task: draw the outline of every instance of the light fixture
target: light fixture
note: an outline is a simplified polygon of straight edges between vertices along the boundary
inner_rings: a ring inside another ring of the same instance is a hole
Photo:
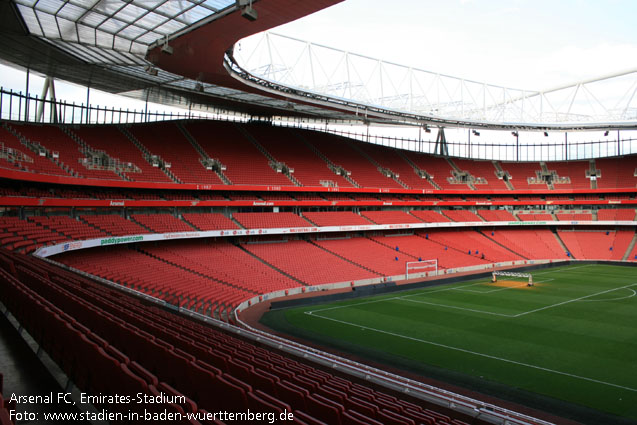
[[[241,11],[241,16],[251,21],[256,21],[258,17],[258,13],[252,6],[252,0],[237,0],[237,6]]]
[[[548,132],[545,131],[544,134],[545,137],[548,137]]]
[[[514,131],[510,133],[515,137],[518,137],[519,135],[517,131]]]
[[[604,135],[606,138],[609,134],[609,131],[607,131],[609,130],[605,131]]]
[[[147,65],[144,69],[146,73],[152,76],[157,76],[158,72],[158,70],[154,67],[151,65]]]
[[[198,81],[195,85],[195,90],[198,92],[203,92],[204,90],[204,89],[203,85],[199,82]]]
[[[480,132],[476,131],[477,130],[472,130],[473,135],[476,136],[480,136]]]

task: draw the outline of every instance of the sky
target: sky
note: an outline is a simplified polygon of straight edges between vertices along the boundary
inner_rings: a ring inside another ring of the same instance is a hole
[[[274,32],[400,64],[473,80],[529,90],[539,90],[630,68],[637,68],[637,26],[634,19],[637,14],[637,2],[624,0],[398,0],[392,2],[376,0],[348,0],[292,23],[276,28]]]

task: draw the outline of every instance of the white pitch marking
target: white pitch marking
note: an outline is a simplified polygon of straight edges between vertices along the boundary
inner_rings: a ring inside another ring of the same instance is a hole
[[[452,350],[500,361],[556,374],[570,377],[582,380],[635,392],[637,392],[637,389],[624,386],[586,377],[542,367],[540,366],[524,363],[491,355],[476,352],[461,348],[407,336],[366,326],[358,325],[353,323],[314,314],[313,316],[351,326],[359,327],[359,328],[385,334],[396,337],[410,340],[430,345]]]
[[[591,297],[604,294],[610,292],[621,289],[629,288],[629,287],[637,285],[637,283],[633,283],[622,287],[615,288],[599,292],[594,294],[588,295],[573,299],[558,303],[536,309],[525,312],[513,316],[511,316],[515,318],[519,317],[536,312],[541,311],[563,305],[573,302],[577,301],[584,300]]]
[[[590,300],[584,299],[586,300],[581,300],[579,301],[586,302],[598,302],[613,301],[627,299],[631,298],[637,295],[637,291],[627,288],[628,290],[632,292],[632,294],[627,296],[615,298],[608,299],[594,300]]]
[[[498,316],[511,318],[516,316],[511,315],[481,310],[473,309],[462,307],[435,303],[427,302],[428,301],[413,300],[400,297],[399,299],[410,302],[425,304],[429,305],[442,307],[467,311],[485,314],[494,315]]]

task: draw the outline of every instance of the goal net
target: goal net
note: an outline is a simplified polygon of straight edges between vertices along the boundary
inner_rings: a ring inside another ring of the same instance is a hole
[[[525,283],[529,286],[533,286],[533,279],[532,274],[528,273],[524,273],[501,271],[493,271],[492,276],[492,282],[505,281]]]
[[[431,276],[438,276],[438,263],[437,259],[432,259],[430,260],[426,260],[410,262],[406,262],[406,279],[418,277]]]

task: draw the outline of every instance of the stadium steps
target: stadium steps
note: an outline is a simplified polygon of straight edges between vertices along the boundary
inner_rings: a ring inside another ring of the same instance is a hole
[[[19,140],[21,144],[36,154],[39,155],[40,150],[44,150],[48,159],[61,169],[70,175],[74,177],[80,177],[76,171],[57,159],[53,157],[50,151],[43,146],[38,143],[35,143],[25,137],[10,125],[5,122],[1,125]]]
[[[234,125],[245,137],[249,141],[268,159],[270,167],[276,171],[275,164],[280,162],[272,156],[244,126],[240,125]],[[284,171],[283,174],[296,186],[303,186],[289,171]]]
[[[336,253],[317,244],[314,241],[310,240],[308,242],[317,247],[347,262],[372,273],[380,276],[384,276],[385,275],[377,271],[364,266],[351,260]]]
[[[447,162],[452,168],[454,170],[459,173],[463,172],[465,170],[462,170],[453,162],[451,158],[445,158]],[[470,182],[467,182],[466,185],[472,190],[476,190],[476,188],[474,184]],[[468,174],[473,177],[468,171],[467,172]]]
[[[80,217],[78,217],[80,222],[84,223],[90,227],[94,228],[107,234],[110,236],[114,236],[111,232],[93,224],[88,222]]]
[[[131,133],[128,129],[123,126],[119,126],[120,131],[142,152],[144,157],[151,166],[153,164],[148,160],[152,155],[152,153]],[[182,182],[169,170],[159,167],[164,173],[167,176],[175,183],[181,184]]]
[[[177,122],[176,125],[179,130],[190,143],[196,151],[200,154],[203,159],[212,159],[196,140],[183,124],[182,122]],[[222,170],[217,169],[213,172],[222,180],[224,184],[229,185],[233,184],[228,177],[224,174]]]
[[[498,173],[499,173],[503,175],[508,175],[508,174],[501,166],[499,162],[500,161],[492,161],[492,163],[496,169]],[[509,175],[506,180],[503,177],[502,180],[505,184],[509,190],[516,190],[508,179]]]
[[[483,233],[482,231],[478,231],[478,232],[491,241],[496,244],[510,252],[517,255],[526,260],[530,260],[531,259],[515,251],[509,247],[503,244],[492,238],[487,234]]]
[[[631,253],[632,253],[636,243],[637,243],[637,233],[635,233],[623,257],[622,258],[623,261],[629,260],[629,257]]]
[[[436,183],[435,183],[431,177],[431,175],[424,170],[420,168],[409,158],[400,150],[397,150],[397,154],[402,158],[413,168],[415,173],[420,176],[424,176],[428,183],[432,185],[436,189],[441,190],[441,187]]]
[[[154,234],[158,232],[156,232],[147,226],[140,222],[136,220],[131,216],[127,218],[129,219],[129,220],[137,224],[142,227],[148,231],[148,233]]]
[[[87,143],[67,126],[60,126],[61,130],[66,134],[80,146],[80,152],[87,154],[94,154],[100,152],[100,151],[94,148]],[[107,171],[111,171],[123,180],[128,181],[133,181],[123,173],[115,168],[111,169]],[[115,162],[115,158],[112,157],[105,152],[101,151],[103,156],[107,157],[109,161]],[[107,170],[106,168],[103,170]]]
[[[386,169],[383,167],[369,155],[361,149],[359,148],[358,144],[353,143],[349,143],[350,147],[357,152],[375,166],[380,173],[382,173],[381,169],[382,170],[388,170],[391,174],[391,178],[399,184],[406,189],[410,189],[410,187],[398,178],[393,170],[389,169]]]
[[[597,171],[596,165],[595,163],[595,159],[590,159],[589,162],[589,169],[591,173],[596,173]],[[592,189],[596,189],[598,188],[596,179],[590,179],[590,188]]]
[[[330,170],[335,173],[336,168],[337,168],[335,164],[331,162],[328,158],[313,145],[301,134],[298,132],[294,132],[297,138],[307,145],[309,149],[325,162]],[[341,176],[350,183],[353,187],[357,188],[361,187],[356,181],[346,174]]]
[[[572,255],[571,256],[570,258],[575,259],[575,258],[573,255],[573,254],[563,241],[559,235],[556,231],[552,231],[552,232],[554,235],[560,246],[561,246],[565,253],[568,252]]]
[[[295,281],[304,286],[313,286],[297,278],[290,274],[289,274],[270,263],[259,257],[248,250],[242,245],[238,243],[237,247],[246,253],[259,261],[270,268],[287,277]]]

